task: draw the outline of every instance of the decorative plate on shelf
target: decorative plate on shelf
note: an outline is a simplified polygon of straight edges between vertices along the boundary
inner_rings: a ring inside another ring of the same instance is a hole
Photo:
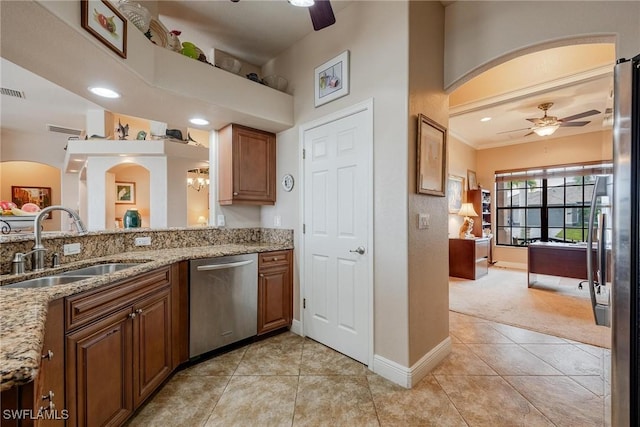
[[[152,18],[149,26],[150,40],[157,45],[161,47],[166,48],[168,44],[168,31],[161,22],[153,18]]]

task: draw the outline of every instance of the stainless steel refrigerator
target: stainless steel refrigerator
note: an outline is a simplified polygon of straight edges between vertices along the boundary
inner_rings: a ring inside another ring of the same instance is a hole
[[[613,212],[611,314],[612,340],[611,393],[611,425],[617,427],[636,426],[640,425],[639,409],[640,405],[639,383],[640,359],[640,165],[640,54],[631,60],[619,59],[614,72],[614,159]]]

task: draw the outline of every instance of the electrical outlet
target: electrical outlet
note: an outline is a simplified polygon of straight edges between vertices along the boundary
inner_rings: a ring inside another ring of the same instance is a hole
[[[217,215],[217,226],[221,227],[225,226],[225,216],[223,215]]]
[[[63,245],[63,254],[66,256],[71,255],[75,255],[81,253],[81,244],[79,243],[75,243],[71,244],[67,244]]]
[[[151,245],[151,237],[147,236],[148,237],[138,237],[134,239],[135,246],[147,246]]]
[[[279,215],[275,215],[274,218],[274,226],[276,227],[280,227],[281,225],[281,216]]]
[[[418,214],[418,229],[427,229],[429,228],[429,224],[430,216],[429,214]]]

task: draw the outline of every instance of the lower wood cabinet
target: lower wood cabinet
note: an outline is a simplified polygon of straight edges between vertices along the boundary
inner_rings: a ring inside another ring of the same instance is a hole
[[[121,425],[142,402],[166,379],[173,369],[172,348],[171,269],[167,268],[157,270],[100,290],[67,298],[67,312],[80,312],[85,309],[88,317],[96,320],[66,332],[66,381],[67,407],[70,415],[68,426]],[[121,303],[123,295],[128,296],[128,304]]]
[[[451,276],[475,280],[487,274],[488,272],[488,262],[490,246],[490,238],[477,238],[475,239],[449,239],[449,275]]]
[[[292,323],[293,309],[292,305],[293,301],[292,250],[259,253],[258,274],[258,335],[285,327],[290,327]]]

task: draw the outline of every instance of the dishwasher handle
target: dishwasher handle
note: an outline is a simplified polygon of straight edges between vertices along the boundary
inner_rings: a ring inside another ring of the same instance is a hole
[[[244,261],[232,262],[230,263],[214,264],[198,266],[196,267],[197,271],[207,271],[225,269],[230,268],[234,268],[244,266],[250,264],[254,262],[253,260],[246,260]]]

